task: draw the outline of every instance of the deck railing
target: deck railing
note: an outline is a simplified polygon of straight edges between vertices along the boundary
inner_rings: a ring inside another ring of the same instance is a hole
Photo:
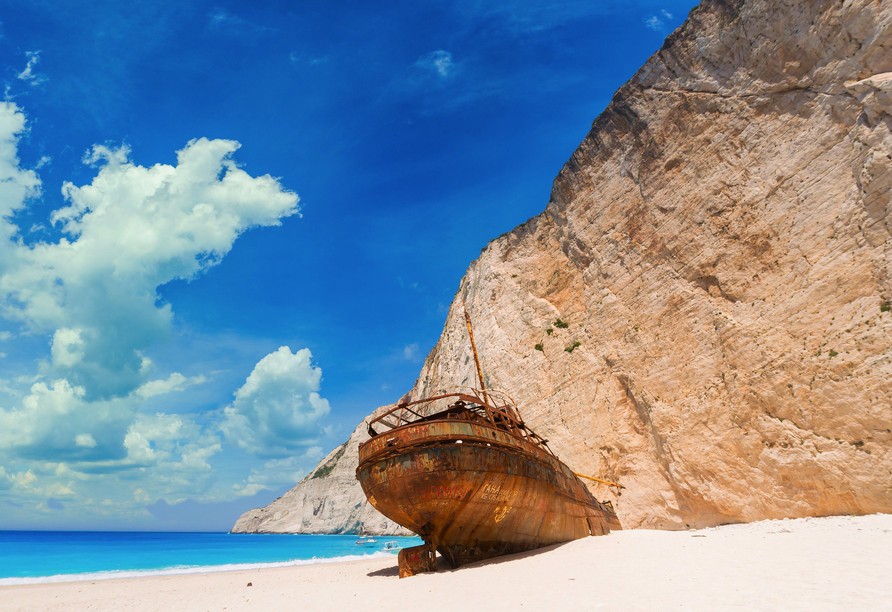
[[[371,437],[379,435],[373,426],[378,425],[393,429],[434,419],[468,419],[480,421],[519,438],[525,439],[551,452],[547,445],[547,441],[539,436],[525,425],[512,398],[505,392],[490,389],[484,390],[463,387],[426,398],[409,402],[402,402],[369,422],[368,432]]]

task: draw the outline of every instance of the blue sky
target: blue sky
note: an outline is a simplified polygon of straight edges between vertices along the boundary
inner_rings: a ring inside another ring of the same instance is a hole
[[[673,1],[453,2],[68,2],[4,0],[0,5],[0,69],[5,95],[0,107],[0,529],[226,530],[242,511],[267,503],[294,484],[376,407],[394,401],[411,387],[427,352],[434,346],[462,274],[488,241],[542,211],[553,179],[610,99],[683,20],[694,3]]]

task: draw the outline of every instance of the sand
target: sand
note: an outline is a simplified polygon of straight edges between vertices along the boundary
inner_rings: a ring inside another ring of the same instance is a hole
[[[479,609],[494,610],[809,610],[892,610],[892,514],[768,521],[681,532],[642,530],[618,532],[430,574],[398,580],[395,557],[334,564],[219,573],[0,587],[0,611],[66,610],[89,611],[175,610],[184,612],[334,610],[347,611],[423,609],[427,612]]]

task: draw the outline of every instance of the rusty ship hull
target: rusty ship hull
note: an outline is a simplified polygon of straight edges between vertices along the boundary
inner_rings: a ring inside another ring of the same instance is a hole
[[[420,535],[432,552],[437,550],[452,566],[595,535],[602,535],[621,528],[611,504],[598,502],[574,473],[547,448],[546,442],[525,428],[514,410],[493,406],[476,396],[456,395],[459,399],[452,409],[404,423],[402,411],[396,427],[377,435],[361,445],[357,477],[370,503],[385,516]]]

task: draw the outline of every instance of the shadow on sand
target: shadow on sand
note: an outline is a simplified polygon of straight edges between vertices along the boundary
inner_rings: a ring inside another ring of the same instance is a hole
[[[452,572],[469,570],[490,565],[496,565],[549,552],[562,546],[567,543],[559,543],[524,552],[501,556],[489,559],[467,564],[455,569],[451,568],[448,563],[441,555],[437,554],[437,572]],[[366,574],[370,577],[398,578],[399,574],[398,566],[395,563],[393,566],[373,571]]]

